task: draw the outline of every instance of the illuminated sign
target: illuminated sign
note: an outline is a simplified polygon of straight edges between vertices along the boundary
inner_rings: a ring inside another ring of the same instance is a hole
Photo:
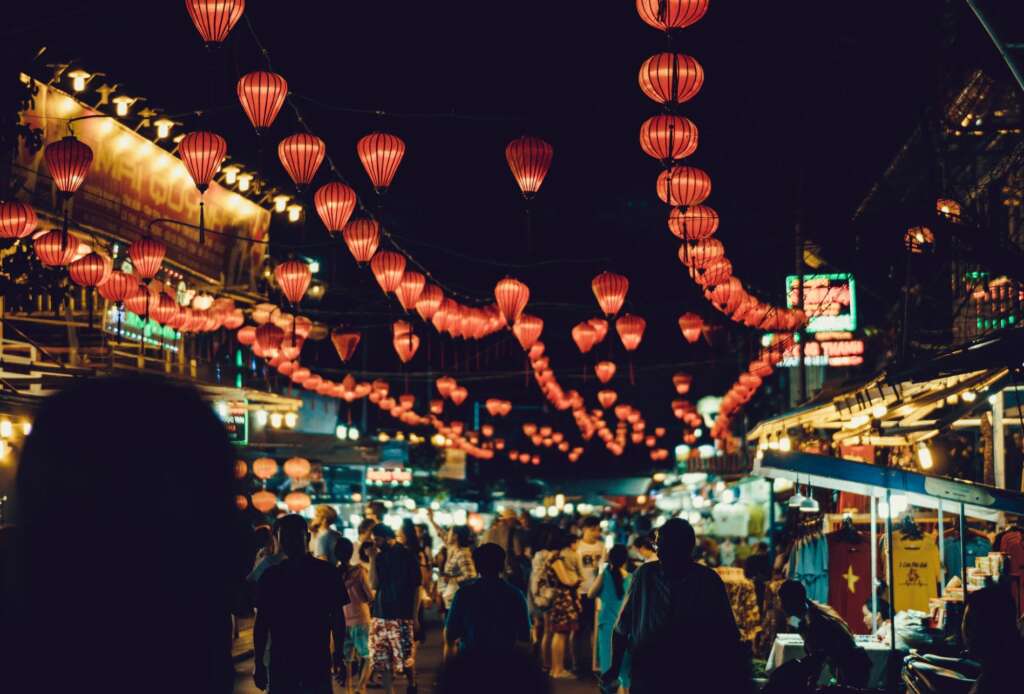
[[[223,423],[230,441],[237,445],[248,445],[248,424],[249,420],[247,407],[243,404],[218,401],[215,405],[214,409]]]
[[[803,308],[809,319],[805,332],[814,333],[825,331],[854,331],[857,325],[855,280],[850,273],[803,275]],[[787,305],[790,309],[799,307],[800,283],[796,275],[786,277]]]
[[[814,337],[817,338],[803,343],[804,363],[809,366],[847,367],[862,365],[865,346],[863,340],[857,339],[850,333],[820,333]],[[800,363],[800,357],[797,340],[789,343],[782,355],[780,366],[789,368],[798,367]]]
[[[138,342],[143,341],[148,345],[154,346],[174,352],[178,351],[180,333],[168,326],[163,326],[153,321],[148,321],[136,314],[111,305],[105,316],[104,325],[105,332],[116,335],[121,339],[132,342]]]
[[[410,486],[412,481],[413,476],[412,471],[399,467],[369,467],[366,471],[366,481],[368,485],[375,486]]]

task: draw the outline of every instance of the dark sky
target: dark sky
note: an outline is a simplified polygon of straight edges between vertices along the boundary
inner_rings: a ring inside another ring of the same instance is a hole
[[[713,316],[676,259],[677,242],[664,225],[667,211],[654,195],[658,164],[641,152],[636,136],[640,123],[659,109],[638,90],[636,75],[641,61],[666,47],[666,37],[643,23],[629,0],[594,2],[343,2],[250,0],[247,10],[278,71],[286,77],[313,130],[323,138],[343,173],[371,205],[377,204],[355,155],[355,141],[372,128],[394,132],[407,142],[407,153],[387,198],[384,218],[414,256],[446,283],[484,298],[506,272],[531,284],[534,310],[546,320],[545,341],[565,387],[577,387],[582,362],[567,334],[572,324],[597,314],[589,279],[606,268],[632,279],[627,309],[648,319],[648,333],[636,356],[637,392],[619,378],[620,393],[645,406],[650,423],[669,423],[673,363],[715,361],[697,366],[696,394],[722,393],[736,376],[742,334],[722,337],[718,351],[684,344],[675,320],[686,309]],[[994,57],[961,3],[918,0],[851,2],[715,2],[704,19],[675,37],[674,47],[697,58],[707,71],[703,91],[680,110],[700,127],[700,146],[689,162],[708,171],[715,187],[708,201],[723,218],[719,235],[738,275],[764,299],[782,301],[783,278],[793,267],[793,226],[799,199],[809,237],[820,241],[835,268],[851,263],[852,212],[953,70]],[[23,66],[37,47],[48,46],[43,62],[78,57],[85,68],[102,71],[170,113],[236,103],[233,86],[239,74],[264,66],[243,19],[219,54],[206,53],[181,3],[56,2],[32,8],[5,29],[8,49]],[[555,162],[533,208],[534,251],[527,251],[523,203],[504,160],[504,144],[525,132],[552,142]],[[367,321],[366,308],[383,323],[392,315],[345,253],[327,305],[349,322]],[[234,157],[256,163],[256,140],[239,108],[208,115],[204,126],[224,134]],[[522,377],[479,386],[472,395],[503,394],[518,402],[540,404],[537,388],[524,389]],[[378,347],[369,368],[395,370],[397,361],[380,330],[368,332],[368,343]],[[271,135],[272,143],[298,129],[286,106]],[[377,109],[396,114],[459,114],[462,118],[358,115],[343,109]],[[969,48],[952,59],[941,43],[951,28]],[[517,348],[486,367],[508,371],[523,367]],[[282,185],[288,182],[268,146],[267,169]],[[412,369],[427,369],[422,355]],[[593,377],[585,386],[591,400]]]

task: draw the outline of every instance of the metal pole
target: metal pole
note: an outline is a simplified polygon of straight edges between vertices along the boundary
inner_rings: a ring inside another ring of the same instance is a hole
[[[946,564],[944,542],[944,515],[942,499],[938,497],[937,502],[938,521],[937,525],[938,541],[938,546],[940,557],[940,574],[941,582],[940,595],[944,595],[946,579]]]
[[[878,601],[877,588],[878,577],[877,538],[877,498],[876,491],[873,487],[870,491],[870,520],[871,586],[872,624],[871,631],[873,635],[877,630]]]
[[[1006,47],[998,37],[993,28],[978,7],[974,0],[966,0],[967,4],[973,12],[1006,63],[1010,71],[1014,77],[1022,91],[1024,91],[1024,76],[1016,64]]]
[[[961,567],[961,580],[963,584],[964,596],[967,597],[967,554],[966,550],[967,524],[967,520],[965,510],[965,505],[962,501],[959,506],[960,522],[960,545]]]
[[[895,599],[894,572],[894,548],[892,522],[891,490],[887,486],[886,491],[886,505],[885,524],[887,548],[888,593],[889,597],[891,651],[895,651],[896,647],[895,616],[896,612]]]
[[[804,310],[803,255],[803,243],[799,201],[798,203],[797,219],[794,227],[795,241],[795,270],[797,277],[797,305],[800,310]],[[797,351],[799,362],[799,396],[801,404],[807,400],[807,378],[805,358],[804,338],[806,334],[802,329],[797,332]],[[798,200],[800,195],[798,189]]]
[[[1006,487],[1004,411],[1004,394],[1002,390],[993,395],[992,409],[994,482],[996,487],[1002,489]]]

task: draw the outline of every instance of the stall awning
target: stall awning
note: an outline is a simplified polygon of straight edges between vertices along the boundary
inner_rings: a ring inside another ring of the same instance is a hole
[[[1024,495],[1010,491],[963,481],[925,475],[908,470],[886,467],[802,452],[782,453],[767,451],[755,464],[753,474],[771,478],[788,479],[800,484],[872,496],[888,489],[893,493],[906,496],[909,503],[919,507],[937,508],[940,499],[951,508],[964,502],[967,515],[988,520],[995,520],[998,511],[1024,515]]]

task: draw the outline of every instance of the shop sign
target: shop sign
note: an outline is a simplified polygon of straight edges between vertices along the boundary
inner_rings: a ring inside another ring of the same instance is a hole
[[[805,332],[814,333],[825,331],[854,331],[857,326],[855,281],[851,273],[803,274],[803,308],[809,319]],[[799,284],[798,276],[794,275],[786,277],[787,307],[792,308],[800,307]]]
[[[848,367],[862,364],[865,347],[864,341],[847,332],[830,332],[828,333],[819,333],[803,343],[803,355],[804,363],[809,366]],[[779,366],[790,368],[798,367],[800,363],[800,353],[797,341],[791,341],[785,349]]]
[[[231,443],[238,445],[248,445],[249,413],[245,403],[229,403],[220,401],[215,404],[215,410],[223,423]]]
[[[440,479],[466,480],[466,452],[457,448],[449,447],[444,449],[444,461],[438,471],[436,476]]]
[[[366,483],[371,486],[410,486],[412,481],[413,476],[412,471],[401,467],[370,467],[366,469]]]
[[[137,343],[144,340],[145,344],[174,352],[178,352],[180,333],[168,326],[163,326],[153,321],[149,321],[136,314],[112,305],[105,314],[103,327],[104,331],[125,341]]]
[[[928,476],[924,481],[925,491],[930,495],[952,501],[979,506],[990,506],[994,503],[994,499],[990,493],[976,486],[956,481]]]

